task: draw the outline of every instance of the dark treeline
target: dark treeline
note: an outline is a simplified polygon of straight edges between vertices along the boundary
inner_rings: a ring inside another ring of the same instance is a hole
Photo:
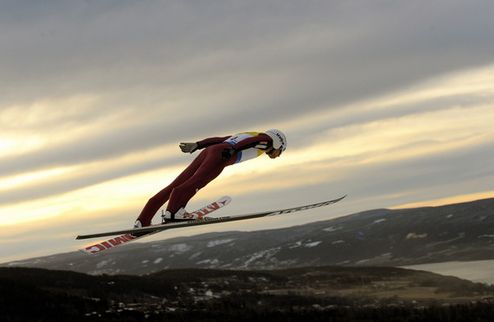
[[[14,268],[0,270],[0,321],[67,321],[71,322],[84,321],[255,321],[388,321],[494,321],[494,301],[487,295],[493,288],[456,279],[440,277],[423,272],[413,273],[413,282],[443,288],[446,283],[453,293],[458,293],[458,289],[468,295],[481,293],[483,299],[459,304],[442,299],[436,302],[404,301],[397,298],[378,299],[365,297],[346,297],[334,295],[301,294],[294,291],[285,292],[287,288],[295,290],[300,289],[303,283],[313,286],[338,284],[343,285],[360,285],[387,278],[392,275],[402,277],[412,273],[405,270],[390,268],[363,269],[329,268],[317,269],[318,274],[306,274],[317,271],[311,268],[285,271],[259,272],[207,270],[183,270],[167,271],[147,276],[93,276],[65,271]],[[324,279],[320,272],[328,272],[329,280]]]
[[[129,311],[105,313],[105,305],[96,306],[66,298],[60,298],[61,302],[55,303],[40,301],[36,304],[28,302],[10,307],[2,307],[1,320],[6,322],[15,321],[69,321],[73,322],[84,321],[113,321],[117,322],[136,321],[232,321],[240,322],[263,321],[277,322],[298,321],[309,321],[313,322],[322,321],[353,321],[357,322],[372,321],[386,322],[390,321],[421,321],[425,322],[434,321],[440,322],[459,321],[475,321],[482,322],[494,321],[494,305],[486,303],[467,304],[447,306],[434,306],[420,309],[411,307],[383,307],[379,308],[343,307],[337,307],[329,309],[303,308],[290,308],[289,303],[285,303],[283,311],[278,308],[269,309],[265,308],[245,307],[243,299],[229,301],[214,305],[202,305],[200,310],[193,307],[187,310],[182,309],[175,312],[151,312]],[[82,312],[98,312],[94,314]]]

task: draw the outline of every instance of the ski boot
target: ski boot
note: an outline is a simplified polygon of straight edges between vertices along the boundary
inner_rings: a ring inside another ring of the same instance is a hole
[[[197,215],[188,213],[184,208],[180,208],[175,214],[171,214],[171,212],[162,210],[162,224],[164,224],[174,222],[180,222],[189,221],[197,219]]]

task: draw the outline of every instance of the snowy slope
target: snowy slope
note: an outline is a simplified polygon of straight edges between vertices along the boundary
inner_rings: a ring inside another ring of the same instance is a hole
[[[264,269],[330,265],[353,266],[407,266],[429,263],[494,259],[494,198],[473,202],[446,206],[398,210],[377,209],[331,220],[287,228],[267,231],[213,233],[185,238],[179,238],[148,243],[136,243],[109,251],[101,255],[89,256],[75,252],[5,264],[2,266],[23,266],[70,270],[94,274],[145,274],[168,268],[183,268]]]

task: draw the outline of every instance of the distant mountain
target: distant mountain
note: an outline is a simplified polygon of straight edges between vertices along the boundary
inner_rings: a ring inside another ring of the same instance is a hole
[[[167,270],[144,276],[116,275],[92,276],[80,273],[26,268],[0,268],[0,298],[2,321],[156,321],[243,321],[268,320],[272,322],[282,321],[399,321],[491,321],[494,317],[494,287],[426,272],[386,267],[307,267],[287,270],[254,271],[186,269]]]
[[[90,256],[77,252],[57,255],[3,264],[9,266],[38,267],[52,269],[70,270],[92,274],[145,274],[172,268],[265,269],[291,268],[295,267],[336,265],[341,266],[402,266],[437,262],[494,259],[494,198],[444,206],[396,210],[380,209],[363,212],[335,219],[288,228],[250,232],[232,232],[214,233],[147,243],[137,243],[111,250],[99,255]]]

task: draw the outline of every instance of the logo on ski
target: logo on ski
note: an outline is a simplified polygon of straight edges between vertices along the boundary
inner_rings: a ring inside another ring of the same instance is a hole
[[[161,230],[151,230],[147,232],[142,232],[137,234],[132,230],[124,233],[123,235],[115,237],[99,243],[88,246],[79,250],[87,254],[94,254],[128,243],[136,240],[159,232]],[[227,205],[231,202],[231,198],[227,196],[221,198],[216,201],[209,204],[191,213],[192,217],[191,219],[198,218],[201,220],[205,220],[212,219],[205,216]],[[165,226],[163,225],[155,225],[158,226]]]
[[[203,217],[213,212],[226,205],[229,201],[227,198],[226,200],[222,200],[215,202],[214,202],[207,206],[196,211],[189,213],[184,214],[184,218],[187,219],[203,219]]]
[[[109,249],[114,247],[128,242],[133,240],[137,238],[137,237],[130,234],[124,234],[126,235],[119,236],[108,240],[101,243],[90,246],[85,248],[85,251],[92,254],[97,253],[104,250]]]

